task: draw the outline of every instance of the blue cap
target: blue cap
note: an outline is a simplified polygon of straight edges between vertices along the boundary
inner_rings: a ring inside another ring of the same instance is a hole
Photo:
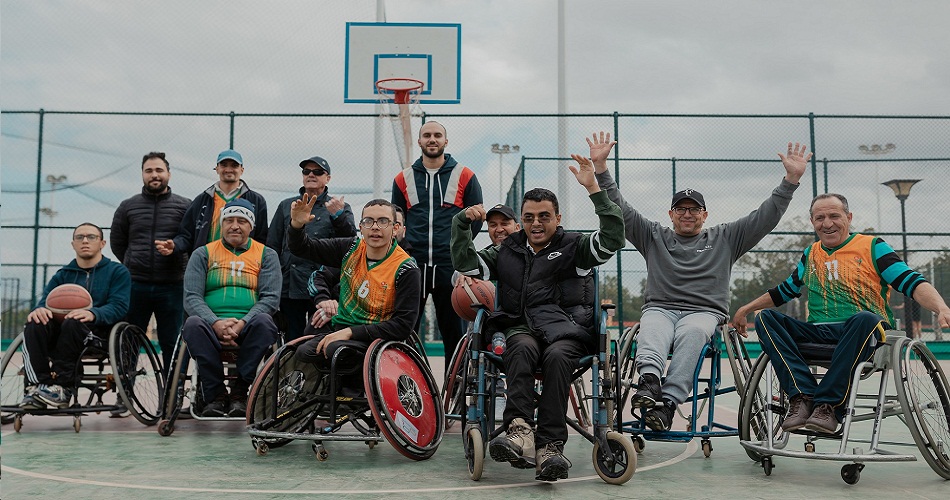
[[[239,164],[243,166],[243,159],[241,155],[237,151],[230,149],[220,152],[217,158],[217,163],[220,164],[223,160],[227,159],[231,159],[235,161]]]

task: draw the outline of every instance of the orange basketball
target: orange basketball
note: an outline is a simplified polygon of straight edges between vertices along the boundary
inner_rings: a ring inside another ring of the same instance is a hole
[[[478,304],[486,306],[489,312],[493,311],[495,300],[495,287],[490,281],[478,280],[474,280],[472,284],[468,285],[464,279],[460,279],[452,293],[452,304],[455,311],[462,319],[469,321],[474,321],[477,314],[477,310],[474,306]]]
[[[89,292],[83,287],[77,284],[64,284],[56,287],[47,295],[46,302],[46,308],[52,311],[54,319],[61,321],[65,316],[69,312],[76,309],[91,309],[93,304],[92,298]]]

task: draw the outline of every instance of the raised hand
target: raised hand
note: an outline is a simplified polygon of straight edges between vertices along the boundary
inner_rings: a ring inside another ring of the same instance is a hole
[[[589,155],[594,167],[596,173],[601,173],[607,170],[607,165],[606,160],[612,148],[618,142],[610,140],[610,134],[600,130],[598,138],[598,133],[594,133],[591,138],[587,139],[590,149]]]
[[[311,212],[317,199],[316,195],[309,195],[308,193],[304,193],[300,200],[296,200],[292,202],[290,211],[291,219],[291,226],[297,229],[301,228],[316,218]]]
[[[594,176],[594,166],[591,159],[578,155],[572,154],[572,158],[578,163],[577,167],[573,166],[569,166],[569,168],[579,183],[585,187],[590,195],[601,190]]]
[[[325,207],[331,215],[334,215],[340,211],[344,209],[344,196],[340,196],[339,198],[335,197],[332,197],[326,202]]]
[[[812,153],[805,154],[807,148],[804,144],[796,143],[793,145],[790,141],[788,144],[787,155],[778,154],[786,171],[786,178],[789,182],[797,184],[805,172],[809,161],[812,157]]]
[[[486,220],[487,212],[482,204],[467,207],[465,210],[465,217],[470,221],[482,221]]]

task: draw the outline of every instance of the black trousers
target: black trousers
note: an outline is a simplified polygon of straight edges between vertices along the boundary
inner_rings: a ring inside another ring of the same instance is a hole
[[[312,325],[308,325],[305,331],[305,335],[315,335],[313,338],[303,343],[296,351],[295,357],[299,361],[316,364],[321,370],[330,372],[332,360],[337,351],[344,347],[351,348],[340,352],[338,360],[337,372],[344,387],[351,388],[358,391],[362,390],[362,370],[365,353],[370,343],[356,340],[343,340],[330,343],[326,350],[326,355],[315,351],[321,340],[335,331],[330,322],[319,329],[314,329]]]
[[[530,334],[516,333],[507,339],[507,345],[503,356],[507,385],[507,402],[504,414],[504,426],[508,426],[514,418],[523,418],[529,425],[536,426],[535,444],[537,448],[554,441],[566,442],[568,437],[566,417],[572,373],[579,367],[579,359],[588,353],[586,347],[581,341],[566,339],[547,344]],[[535,373],[540,367],[542,388],[537,408],[537,419],[535,423]]]
[[[71,319],[65,319],[61,323],[51,319],[46,325],[28,321],[24,330],[24,365],[28,384],[57,384],[70,389],[75,385],[75,374],[76,364],[84,348],[87,336],[93,332],[104,350],[108,350],[108,337],[112,325],[97,326]],[[52,372],[56,373],[55,382],[52,376]]]
[[[422,266],[423,278],[422,296],[420,301],[419,316],[416,326],[416,331],[419,332],[427,298],[432,295],[437,319],[438,327],[441,334],[446,358],[451,356],[462,337],[465,328],[463,320],[456,314],[451,302],[451,297],[453,289],[451,278],[454,271],[450,266],[437,266],[428,265]],[[420,332],[420,337],[424,336]]]

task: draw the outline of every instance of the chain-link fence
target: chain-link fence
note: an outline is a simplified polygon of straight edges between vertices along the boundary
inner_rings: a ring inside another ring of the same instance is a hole
[[[831,190],[848,196],[854,216],[854,230],[881,235],[901,254],[906,232],[908,261],[932,280],[945,296],[950,296],[950,224],[942,216],[950,207],[942,189],[950,164],[950,116],[705,115],[587,114],[555,115],[464,115],[431,113],[414,119],[414,131],[422,121],[436,120],[447,126],[448,152],[477,173],[487,205],[505,200],[517,210],[522,192],[538,185],[557,190],[566,229],[589,230],[596,224],[584,191],[567,171],[569,153],[588,154],[584,138],[602,129],[618,140],[610,165],[626,199],[649,219],[665,221],[672,192],[689,187],[703,192],[710,212],[707,224],[727,223],[754,210],[785,175],[777,156],[789,141],[805,143],[817,155],[780,226],[737,264],[733,274],[733,308],[787,276],[812,234],[806,215],[812,196]],[[191,199],[217,179],[212,169],[219,151],[233,146],[245,158],[244,180],[265,197],[271,210],[300,187],[298,161],[316,154],[326,158],[332,167],[331,194],[343,195],[356,211],[376,195],[388,198],[393,176],[401,168],[391,131],[375,139],[375,114],[124,113],[42,111],[2,111],[3,188],[3,277],[19,280],[18,288],[4,286],[4,339],[17,314],[6,304],[32,304],[49,274],[74,256],[68,242],[71,229],[86,220],[108,228],[118,203],[141,190],[140,161],[146,151],[165,151],[171,164],[171,189]],[[604,295],[619,303],[624,322],[637,321],[645,269],[640,255],[630,246],[603,269]],[[901,205],[883,182],[896,179],[921,179],[906,202],[906,229],[902,224]],[[492,144],[518,145],[521,156],[492,153]],[[382,179],[374,179],[374,157],[378,152],[387,166]],[[924,310],[921,320],[925,338],[934,338],[933,321]]]

